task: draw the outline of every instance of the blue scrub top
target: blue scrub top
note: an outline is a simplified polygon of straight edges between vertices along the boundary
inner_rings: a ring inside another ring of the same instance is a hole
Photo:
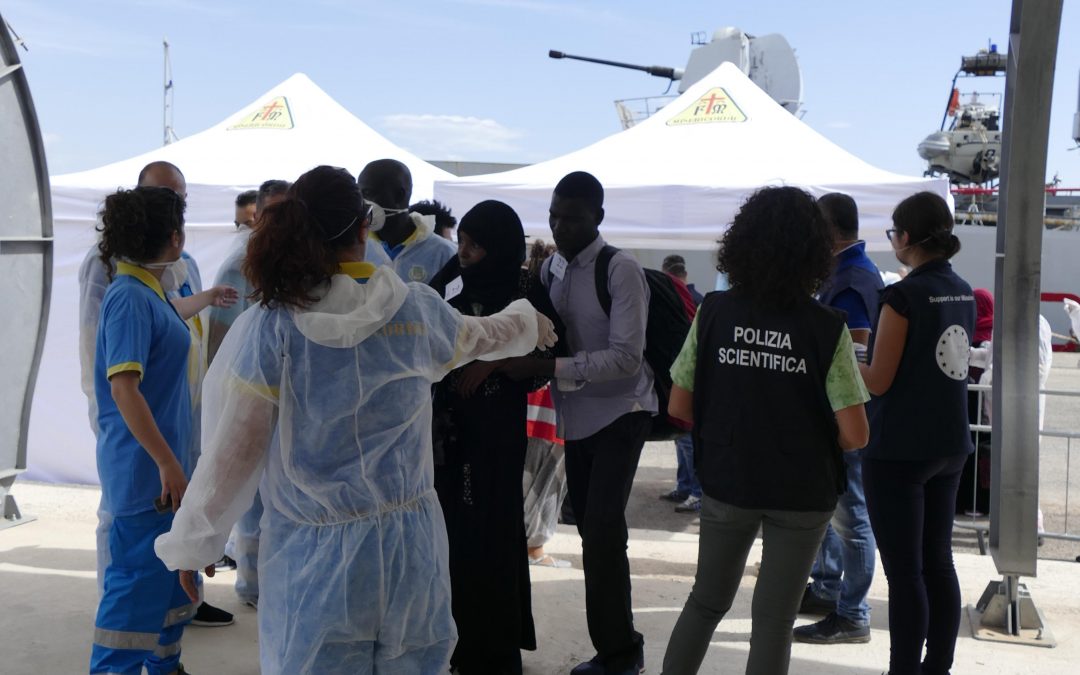
[[[189,328],[166,298],[157,280],[144,269],[125,263],[118,263],[116,280],[109,286],[102,303],[95,358],[95,391],[99,407],[97,461],[105,510],[120,518],[153,510],[153,502],[161,493],[159,469],[153,459],[131,434],[113,399],[109,379],[117,373],[134,371],[140,374],[139,389],[148,404],[158,428],[189,477],[191,472],[189,447],[192,424],[191,398],[188,380],[188,362],[191,339]]]

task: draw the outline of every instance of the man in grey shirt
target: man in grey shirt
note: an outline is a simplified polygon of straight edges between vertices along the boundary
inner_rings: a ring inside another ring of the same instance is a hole
[[[553,392],[560,434],[565,440],[565,462],[571,504],[583,544],[588,628],[598,655],[573,669],[572,675],[621,675],[639,672],[643,664],[643,639],[633,626],[625,510],[643,445],[658,407],[651,370],[644,359],[649,293],[643,269],[632,256],[618,251],[609,263],[607,284],[611,299],[610,316],[602,307],[596,291],[596,260],[605,243],[597,230],[604,217],[602,185],[586,172],[571,172],[554,189],[548,219],[559,252],[544,263],[540,276],[567,330],[566,343],[572,356],[544,361],[525,359],[505,368],[515,378],[538,374],[555,377]]]

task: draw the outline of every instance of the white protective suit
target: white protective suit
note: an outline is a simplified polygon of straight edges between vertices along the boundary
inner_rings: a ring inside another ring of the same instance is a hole
[[[155,551],[170,569],[200,569],[219,559],[232,526],[251,504],[258,487],[265,506],[259,561],[260,659],[264,675],[304,673],[445,673],[457,632],[451,615],[447,534],[433,484],[431,385],[467,361],[526,355],[540,343],[554,343],[552,327],[525,301],[516,302],[494,317],[464,318],[426,286],[403,283],[389,267],[381,267],[364,286],[343,274],[335,275],[321,300],[305,310],[252,307],[239,318],[222,343],[205,381],[204,452],[170,532],[158,538]]]

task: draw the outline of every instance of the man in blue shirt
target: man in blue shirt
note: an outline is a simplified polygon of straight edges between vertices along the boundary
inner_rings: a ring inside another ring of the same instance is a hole
[[[867,512],[862,476],[862,450],[844,453],[847,477],[847,492],[841,496],[811,573],[812,581],[806,588],[800,610],[803,614],[825,614],[824,620],[794,629],[794,641],[819,644],[864,643],[870,640],[870,609],[866,599],[873,578],[876,544]],[[821,197],[818,203],[831,225],[837,268],[818,296],[822,303],[847,312],[847,323],[859,360],[866,363],[867,344],[876,326],[879,313],[879,297],[883,284],[878,269],[865,253],[865,242],[858,239],[858,208],[850,196],[831,192]]]

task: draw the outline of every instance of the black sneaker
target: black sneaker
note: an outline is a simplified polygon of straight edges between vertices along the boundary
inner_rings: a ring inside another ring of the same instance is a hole
[[[213,627],[221,627],[230,625],[234,623],[234,617],[231,613],[203,602],[198,608],[191,622],[192,626]]]
[[[222,559],[216,562],[214,566],[217,571],[237,570],[237,562],[226,554]]]
[[[817,623],[799,627],[793,630],[793,638],[795,642],[815,644],[855,644],[868,643],[871,639],[869,626],[860,624],[846,619],[833,612]]]
[[[798,612],[800,614],[826,616],[836,611],[837,607],[837,603],[820,597],[812,591],[812,586],[807,583],[800,605]]]
[[[639,675],[645,672],[643,645],[640,645],[636,661],[634,665],[624,671],[611,671],[604,666],[598,654],[588,661],[579,664],[571,670],[571,675]]]
[[[690,495],[679,491],[676,489],[660,494],[658,499],[671,502],[678,504],[687,500]]]

